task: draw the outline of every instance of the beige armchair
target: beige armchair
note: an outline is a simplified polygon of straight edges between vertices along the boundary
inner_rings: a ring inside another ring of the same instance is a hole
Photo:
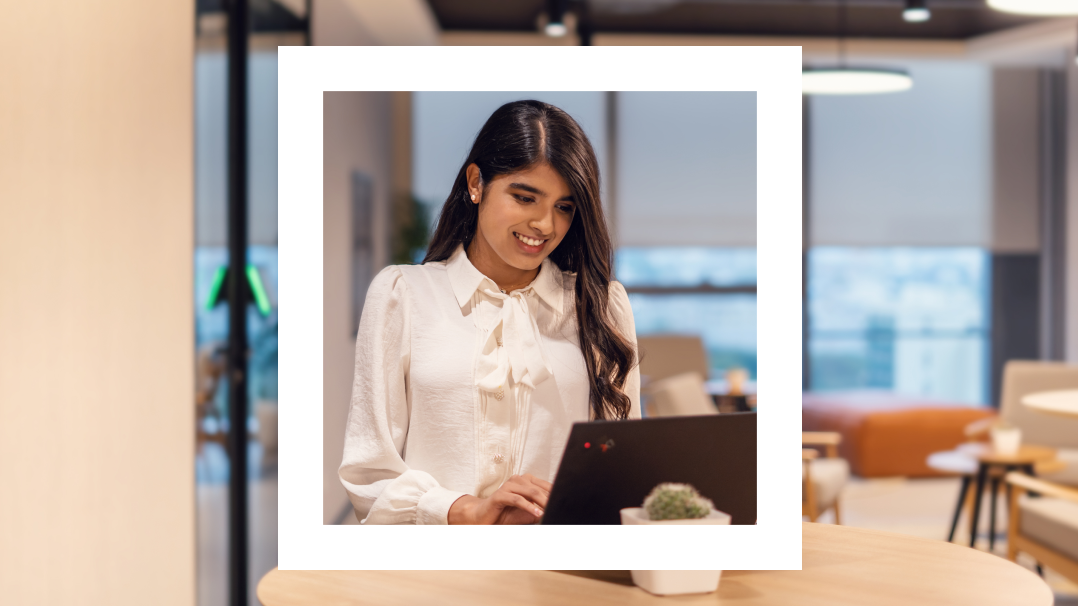
[[[1064,465],[1058,465],[1058,471],[1050,472],[1046,469],[1042,479],[1061,484],[1078,487],[1078,420],[1049,415],[1030,409],[1021,403],[1021,399],[1027,395],[1038,392],[1068,389],[1078,389],[1078,365],[1053,362],[1012,360],[1006,363],[1003,373],[1000,403],[1000,415],[1002,419],[1022,430],[1022,443],[1051,447],[1057,449],[1057,457]]]
[[[706,378],[709,372],[708,359],[701,337],[696,335],[655,334],[638,337],[637,341],[640,352],[640,373],[650,381],[659,380],[689,372],[695,372]]]
[[[1010,517],[1008,532],[1008,559],[1015,562],[1018,552],[1028,553],[1041,565],[1049,567],[1073,582],[1078,583],[1078,490],[1032,477],[1018,472],[1011,472],[1004,477],[1011,488]],[[1035,497],[1026,493],[1035,493],[1040,496]]]
[[[817,518],[829,509],[834,509],[835,524],[841,524],[839,497],[850,477],[850,469],[847,460],[838,457],[837,447],[841,441],[841,434],[834,432],[802,432],[802,446],[823,446],[826,457],[820,457],[817,450],[810,448],[802,448],[802,473],[803,489],[802,516],[808,516],[810,522],[815,522]]]
[[[646,389],[647,400],[646,411],[648,417],[718,414],[718,412],[711,398],[706,392],[702,375],[695,372],[688,372],[650,382]]]

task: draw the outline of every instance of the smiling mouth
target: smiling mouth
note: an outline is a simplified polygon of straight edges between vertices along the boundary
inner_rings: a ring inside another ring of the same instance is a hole
[[[540,246],[547,240],[542,240],[530,238],[522,235],[516,232],[512,232],[517,239],[530,246]]]

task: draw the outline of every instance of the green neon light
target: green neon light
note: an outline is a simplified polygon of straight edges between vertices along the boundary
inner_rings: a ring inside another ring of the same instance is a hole
[[[255,301],[257,307],[263,316],[268,316],[271,311],[271,306],[266,292],[258,271],[254,266],[248,265],[246,269],[247,276]]]
[[[227,271],[227,267],[220,267],[215,273],[206,305],[206,310],[211,310],[216,306],[220,292],[224,282]]]

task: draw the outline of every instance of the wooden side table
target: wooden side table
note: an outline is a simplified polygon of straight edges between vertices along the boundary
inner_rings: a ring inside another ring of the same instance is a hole
[[[973,510],[970,523],[970,548],[975,545],[982,497],[986,482],[991,479],[989,552],[994,549],[996,504],[1000,479],[1009,471],[1020,470],[1032,476],[1035,465],[1056,459],[1056,449],[1032,445],[1022,445],[1014,455],[1002,455],[995,452],[989,444],[971,443],[962,445],[954,451],[934,453],[928,457],[928,465],[937,470],[962,475],[962,483],[948,539],[952,541],[965,499],[973,477],[976,476],[976,487],[973,493]]]
[[[997,556],[945,542],[904,535],[825,524],[802,523],[802,571],[724,571],[716,593],[656,598],[633,585],[628,571],[280,571],[275,569],[262,578],[256,592],[263,606],[295,606],[313,604],[401,606],[436,603],[441,606],[538,605],[581,606],[713,605],[762,606],[794,604],[801,606],[909,606],[1051,606],[1054,597],[1048,585],[1030,571]]]

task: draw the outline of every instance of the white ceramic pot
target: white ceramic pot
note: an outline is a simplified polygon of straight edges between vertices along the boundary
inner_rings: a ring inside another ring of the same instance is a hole
[[[1021,442],[1021,429],[1016,427],[1009,427],[1005,428],[993,427],[990,432],[993,449],[997,454],[1006,455],[1013,455],[1018,452]]]
[[[671,595],[714,592],[718,588],[722,570],[685,571],[669,570],[649,570],[641,571],[633,570],[631,572],[634,583],[649,593],[656,595]],[[646,512],[641,508],[628,508],[620,510],[622,525],[730,525],[731,518],[727,513],[713,510],[707,517],[695,519],[665,520],[655,521],[648,519]]]
[[[721,571],[647,570],[642,571],[632,570],[631,574],[634,584],[651,594],[660,596],[673,595],[710,593],[716,591],[720,583]]]

